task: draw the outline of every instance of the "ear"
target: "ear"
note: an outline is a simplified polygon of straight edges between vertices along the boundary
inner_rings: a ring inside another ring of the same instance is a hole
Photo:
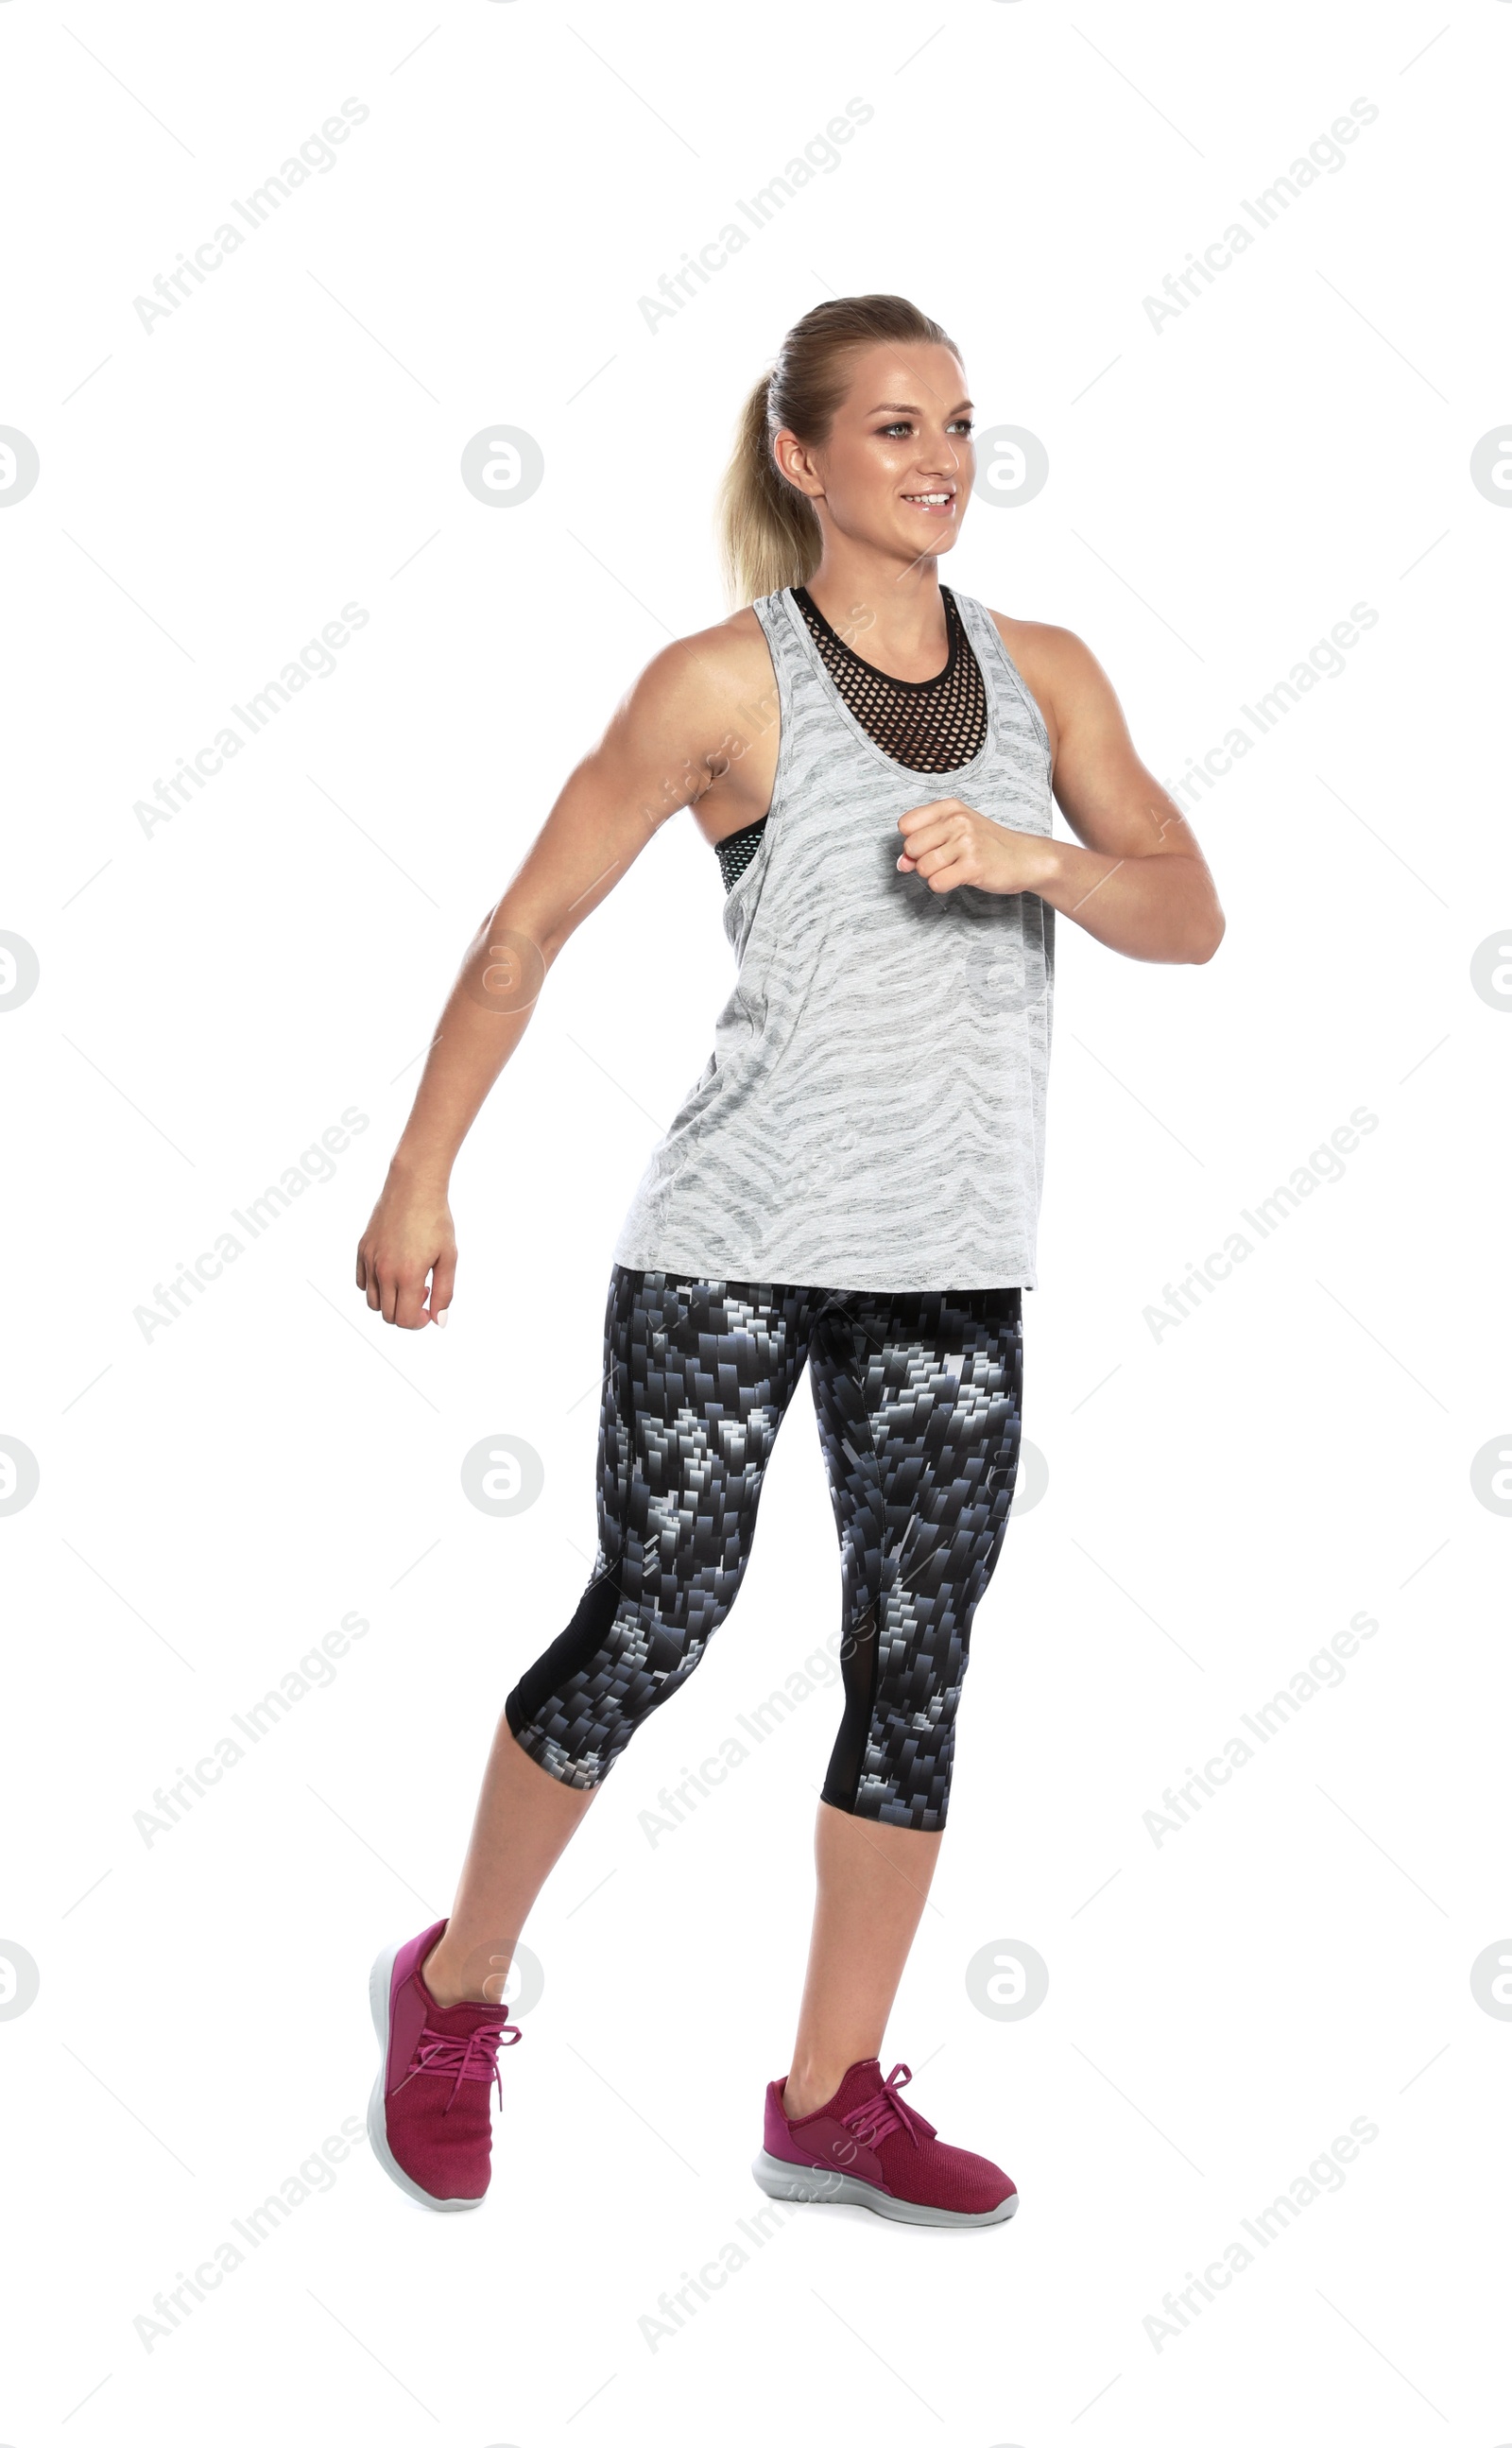
[[[774,436],[772,445],[775,461],[783,476],[799,491],[811,499],[822,498],[826,489],[814,465],[812,452],[790,429],[783,428]]]

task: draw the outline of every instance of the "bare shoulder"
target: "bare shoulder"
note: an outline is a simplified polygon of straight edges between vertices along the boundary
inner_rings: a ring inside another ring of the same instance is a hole
[[[742,709],[749,715],[772,694],[775,684],[771,655],[756,614],[747,606],[722,621],[673,641],[656,655],[634,682],[625,701],[626,707],[655,719],[709,732],[711,746],[738,725]]]
[[[657,804],[663,813],[692,805],[710,840],[765,812],[771,802],[779,736],[778,692],[765,634],[755,612],[747,607],[714,624],[669,642],[651,659],[621,698],[595,755],[605,770],[655,776]]]
[[[1019,619],[992,610],[990,616],[1006,650],[1042,710],[1054,750],[1071,716],[1096,699],[1112,698],[1111,682],[1090,648],[1078,634],[1061,625]]]
[[[992,610],[989,615],[1016,662],[1023,656],[1047,669],[1062,668],[1069,669],[1092,660],[1091,651],[1076,633],[1061,625],[1021,619]]]

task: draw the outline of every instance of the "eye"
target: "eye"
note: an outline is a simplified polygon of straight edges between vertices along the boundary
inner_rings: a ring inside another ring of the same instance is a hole
[[[968,416],[954,421],[954,428],[968,437],[974,432],[974,420]]]
[[[909,420],[897,420],[878,430],[882,436],[888,438],[909,436],[913,430]]]

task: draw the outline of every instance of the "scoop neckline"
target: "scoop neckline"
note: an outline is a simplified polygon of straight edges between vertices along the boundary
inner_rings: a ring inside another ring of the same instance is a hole
[[[965,635],[964,620],[952,590],[940,582],[939,591],[955,616],[953,621],[947,614],[947,661],[936,674],[917,682],[905,680],[870,663],[833,628],[805,585],[790,589],[795,600],[800,593],[806,596],[823,628],[848,657],[869,675],[894,688],[910,691],[922,691],[937,687],[951,676],[958,664],[960,646]],[[800,617],[806,619],[801,605],[797,605]]]
[[[794,585],[778,591],[792,624],[813,670],[839,716],[865,750],[893,775],[917,775],[921,779],[957,782],[973,775],[992,752],[998,730],[994,698],[980,653],[976,656],[986,694],[986,723],[981,746],[967,762],[948,769],[922,769],[909,767],[886,753],[855,717],[829,669],[796,598]],[[961,600],[942,585],[942,592],[950,592],[959,619],[962,638],[976,650]],[[935,680],[918,683],[891,682],[891,676],[879,672],[878,677],[902,688],[935,686],[942,675],[935,676]]]

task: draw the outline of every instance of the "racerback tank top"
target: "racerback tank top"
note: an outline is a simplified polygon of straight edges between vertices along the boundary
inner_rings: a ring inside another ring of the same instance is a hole
[[[613,1249],[617,1264],[737,1279],[875,1291],[1035,1287],[1053,997],[1053,910],[1035,894],[994,895],[973,886],[936,895],[919,875],[898,872],[899,815],[936,797],[953,796],[1012,831],[1051,832],[1050,747],[1043,719],[984,605],[957,593],[954,599],[986,686],[987,732],[978,754],[949,773],[925,774],[889,758],[848,708],[789,589],[755,602],[775,667],[780,734],[773,801],[754,857],[725,896],[724,927],[738,965],[735,986],[714,1024],[715,1047],[651,1156]]]

